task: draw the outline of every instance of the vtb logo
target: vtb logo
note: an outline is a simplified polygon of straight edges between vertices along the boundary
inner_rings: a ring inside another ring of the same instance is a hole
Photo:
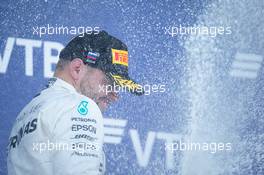
[[[157,140],[162,141],[163,141],[164,145],[165,157],[165,164],[167,169],[174,169],[175,167],[175,156],[173,152],[169,149],[165,149],[165,145],[170,145],[177,141],[182,140],[183,136],[179,134],[160,132],[149,131],[147,134],[144,146],[143,146],[141,138],[137,129],[129,129],[129,131],[128,131],[131,141],[133,147],[136,155],[137,161],[140,167],[147,167],[150,160],[154,145]],[[124,137],[124,130],[127,124],[127,120],[118,119],[104,118],[104,143],[111,144],[120,144],[122,141],[122,137]]]
[[[240,53],[238,52],[235,56],[233,63],[231,67],[230,74],[233,77],[251,79],[256,79],[258,75],[259,70],[260,70],[263,59],[264,58],[260,55],[244,53]]]

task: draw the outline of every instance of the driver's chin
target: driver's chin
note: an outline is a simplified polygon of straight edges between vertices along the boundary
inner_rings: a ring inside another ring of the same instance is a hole
[[[108,106],[109,105],[105,102],[101,101],[97,103],[99,104],[98,105],[100,109],[102,112],[106,110]]]
[[[86,93],[86,95],[84,92],[85,96],[86,96],[92,99],[98,106],[102,112],[105,111],[108,106],[109,105],[105,99],[106,99],[106,96],[104,95],[93,93],[95,94],[90,94]]]
[[[106,110],[109,104],[107,100],[106,101],[107,98],[103,96],[103,97],[94,98],[94,100],[99,107],[102,112]]]

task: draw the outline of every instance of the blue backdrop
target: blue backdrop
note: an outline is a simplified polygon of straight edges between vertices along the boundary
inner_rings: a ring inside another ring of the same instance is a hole
[[[254,123],[257,116],[263,114],[263,110],[256,108],[264,102],[259,98],[264,94],[260,83],[255,85],[250,94],[254,102],[245,105],[234,105],[237,101],[230,100],[217,100],[222,93],[226,99],[230,96],[236,97],[235,93],[240,94],[245,92],[237,87],[250,87],[239,80],[227,79],[225,77],[237,52],[253,53],[263,55],[258,49],[244,49],[233,47],[234,40],[218,47],[223,50],[218,52],[218,56],[224,52],[229,53],[213,63],[216,67],[211,67],[213,71],[203,72],[200,77],[190,73],[191,69],[200,70],[207,70],[211,65],[203,64],[214,56],[204,58],[203,51],[208,43],[198,38],[195,43],[200,43],[205,45],[189,45],[183,44],[186,38],[177,36],[173,37],[165,31],[172,26],[192,26],[202,21],[199,17],[204,11],[210,1],[190,0],[145,1],[141,0],[133,1],[118,0],[110,1],[87,1],[83,0],[77,1],[27,1],[22,0],[18,1],[2,1],[0,7],[1,28],[0,43],[0,124],[0,174],[6,174],[6,154],[5,150],[12,125],[20,110],[44,87],[54,68],[59,50],[76,34],[44,34],[40,36],[36,29],[43,27],[57,27],[62,26],[70,28],[90,27],[106,31],[122,40],[128,45],[129,55],[130,75],[140,83],[154,85],[165,85],[165,93],[153,92],[142,97],[135,96],[128,94],[121,94],[121,99],[110,107],[104,114],[106,121],[105,126],[108,132],[104,147],[107,159],[106,174],[185,174],[193,174],[185,170],[185,165],[192,166],[184,152],[178,151],[172,153],[165,149],[170,140],[178,140],[190,134],[190,129],[196,123],[190,119],[192,115],[201,116],[201,111],[193,109],[195,105],[201,108],[206,108],[206,105],[211,104],[206,110],[218,106],[215,111],[218,115],[211,114],[220,120],[220,113],[226,112],[226,118],[247,113],[251,109],[257,110],[261,112],[246,115],[256,116],[249,121]],[[244,136],[263,134],[263,127],[245,134],[238,132],[234,135],[239,137],[234,144],[242,143]],[[245,163],[251,167],[243,172],[264,172],[258,167],[262,163],[258,161]],[[210,90],[211,85],[199,86],[199,82],[214,83],[214,86],[219,87],[214,93]],[[225,172],[241,172],[240,166],[235,170],[226,165]],[[214,122],[215,126],[206,127],[210,131],[214,132],[220,122]],[[211,141],[221,140],[222,136],[218,135],[214,137],[206,137]],[[204,78],[207,73],[216,75],[218,79]],[[197,64],[202,66],[198,68],[192,53],[202,60]],[[238,157],[243,155],[239,149],[231,152]],[[230,125],[219,129],[232,128],[238,120],[232,121]],[[246,108],[246,111],[232,112],[230,105],[234,109]],[[248,126],[244,123],[241,128],[254,128],[255,124]],[[198,48],[202,51],[198,54],[192,51]],[[245,95],[237,99],[238,101],[249,97]],[[230,25],[238,27],[232,20]],[[220,37],[219,42],[228,41]],[[223,141],[234,141],[232,137]],[[208,52],[217,52],[214,50],[206,49]],[[197,160],[209,161],[210,160],[202,158]],[[196,86],[204,88],[201,92]],[[258,150],[249,155],[262,152]],[[206,122],[210,123],[210,118],[206,118]],[[212,174],[221,174],[220,170]],[[260,42],[257,47],[263,48]],[[194,103],[197,98],[200,103]],[[234,159],[231,164],[237,164]],[[241,2],[239,8],[243,9]],[[226,25],[230,23],[223,20]],[[257,48],[253,43],[252,48]],[[260,77],[257,82],[262,82]],[[200,169],[198,163],[196,168]],[[229,14],[228,10],[224,14]]]
[[[54,27],[59,26],[76,27],[97,27],[105,30],[124,41],[129,47],[130,75],[143,84],[164,84],[166,89],[166,93],[155,93],[142,97],[135,97],[129,94],[123,94],[119,102],[115,104],[104,114],[105,118],[111,118],[122,119],[126,122],[123,126],[124,131],[120,144],[105,143],[105,147],[107,158],[107,174],[148,174],[155,172],[167,172],[165,157],[164,140],[155,138],[155,143],[148,149],[151,151],[149,160],[141,166],[138,162],[129,131],[133,128],[136,134],[133,138],[139,138],[143,152],[147,137],[150,132],[155,134],[159,132],[172,133],[182,133],[184,122],[182,117],[184,102],[178,99],[175,95],[179,86],[184,61],[182,58],[183,50],[179,45],[177,39],[165,34],[165,27],[180,23],[192,24],[203,7],[203,3],[190,1],[186,2],[176,1],[161,2],[131,1],[38,1],[33,2],[19,1],[7,1],[1,3],[1,54],[3,59],[4,52],[8,52],[7,44],[9,39],[14,38],[9,62],[5,71],[0,74],[1,107],[0,112],[1,120],[0,124],[1,172],[6,172],[5,161],[5,149],[12,124],[20,111],[31,99],[36,93],[42,89],[47,81],[44,71],[44,45],[48,42],[57,42],[65,45],[75,34],[48,34],[40,36],[34,30],[38,27]],[[34,48],[28,53],[32,55],[32,63],[27,67],[25,61],[26,48],[23,43],[33,41]],[[58,55],[58,50],[54,49],[50,52],[54,56]],[[30,75],[25,74],[27,69],[30,73],[30,66],[33,70]],[[177,171],[176,167],[169,171]],[[25,39],[19,43],[18,39]],[[188,13],[193,10],[192,16]]]

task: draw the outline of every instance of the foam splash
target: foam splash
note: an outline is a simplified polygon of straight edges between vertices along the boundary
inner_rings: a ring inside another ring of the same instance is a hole
[[[246,53],[263,55],[264,41],[264,35],[262,31],[264,26],[263,11],[264,3],[260,0],[255,0],[251,1],[241,0],[232,1],[228,0],[220,0],[209,4],[203,15],[200,16],[197,22],[197,27],[202,26],[231,26],[232,31],[232,35],[219,35],[216,37],[212,37],[204,35],[191,35],[186,40],[182,40],[184,46],[186,50],[188,62],[187,68],[186,89],[189,93],[189,98],[190,108],[188,112],[189,120],[188,134],[185,139],[195,142],[228,142],[232,143],[232,150],[213,154],[209,152],[200,152],[194,151],[185,152],[182,162],[181,174],[186,175],[203,175],[208,174],[212,175],[241,174],[263,174],[264,147],[263,140],[263,129],[260,129],[264,121],[264,110],[259,107],[263,102],[256,100],[260,97],[255,95],[261,89],[260,74],[255,80],[243,78],[234,78],[229,75],[229,70],[236,53]]]

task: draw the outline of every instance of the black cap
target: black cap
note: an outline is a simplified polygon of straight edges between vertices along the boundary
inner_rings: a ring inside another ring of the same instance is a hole
[[[110,35],[105,31],[101,31],[98,33],[97,31],[90,34],[87,33],[81,34],[72,39],[60,53],[59,58],[72,61],[74,58],[78,58],[82,59],[84,63],[92,67],[100,69],[118,85],[127,88],[130,92],[135,94],[140,95],[144,94],[144,92],[141,85],[138,84],[129,77],[128,72],[128,51],[127,47],[123,42],[116,38]]]

